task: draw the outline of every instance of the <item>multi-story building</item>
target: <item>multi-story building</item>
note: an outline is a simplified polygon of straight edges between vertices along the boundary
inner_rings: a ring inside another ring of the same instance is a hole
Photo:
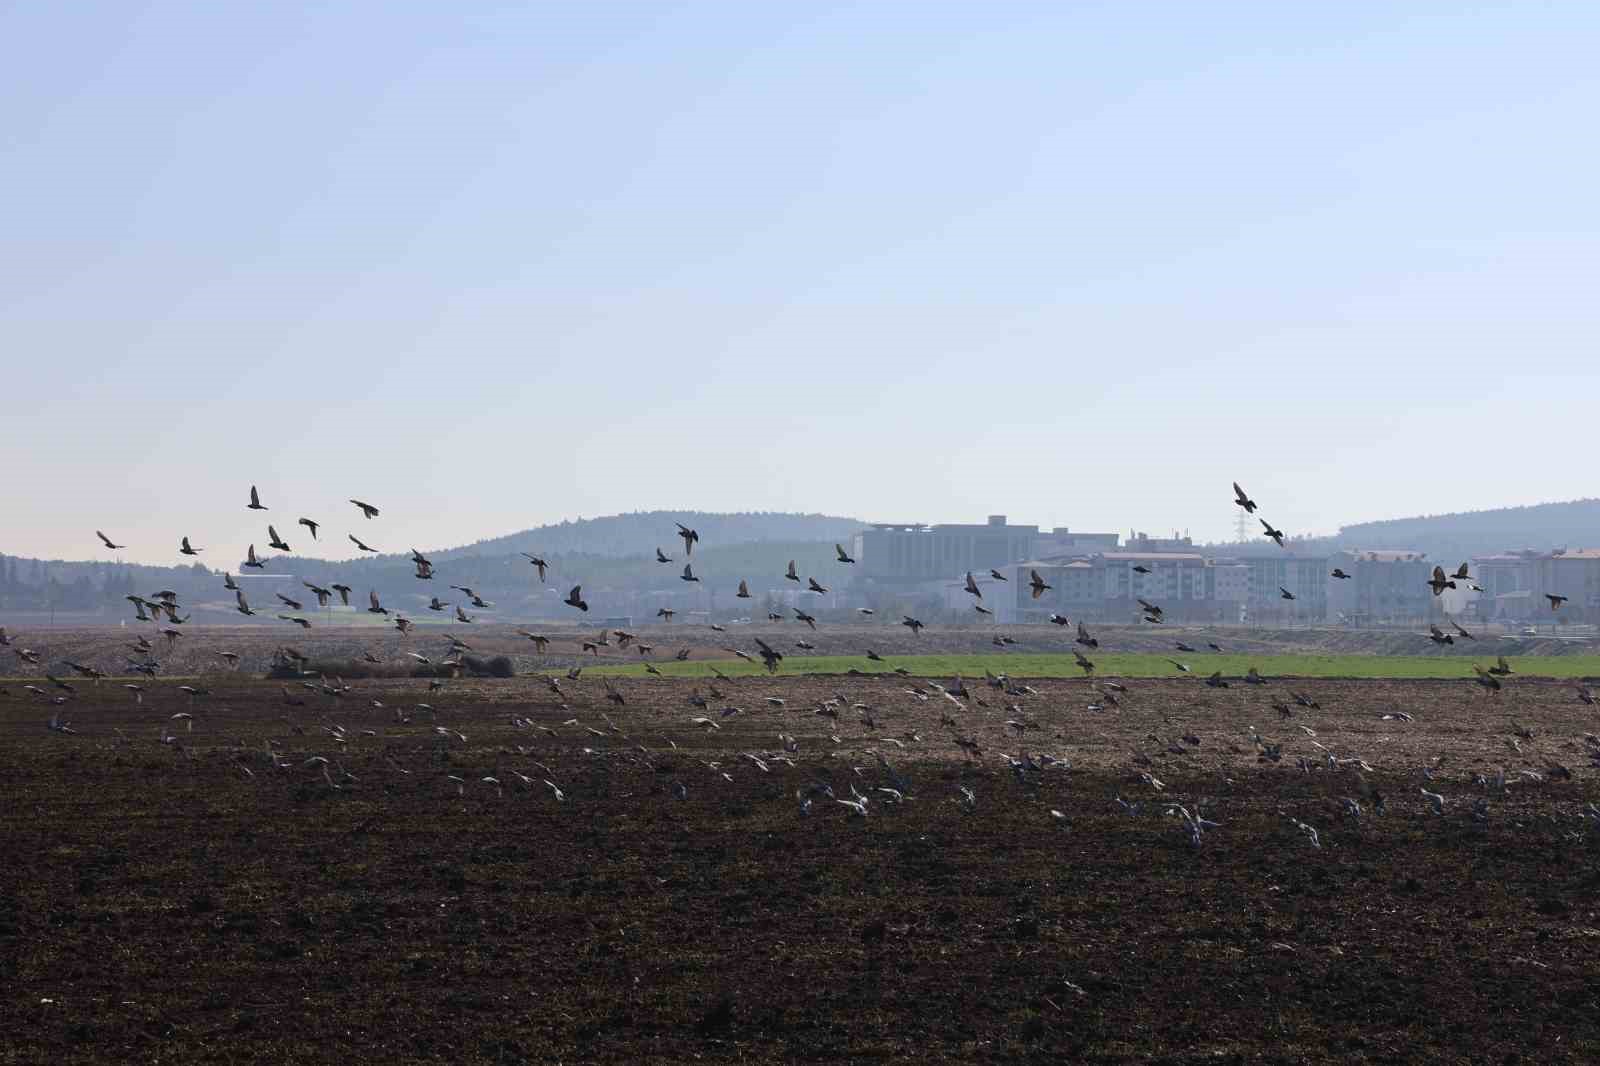
[[[1067,557],[1078,557],[1104,551],[1114,551],[1118,549],[1119,535],[1115,533],[1092,533],[1074,532],[1064,527],[1058,527],[1047,533],[1040,533],[1035,540],[1033,556],[1045,560]]]
[[[1474,582],[1484,589],[1477,602],[1477,612],[1481,618],[1492,620],[1525,620],[1533,615],[1536,573],[1535,561],[1541,554],[1528,549],[1474,557],[1470,567]]]
[[[1249,567],[1241,563],[1212,559],[1208,559],[1206,568],[1207,596],[1215,606],[1218,622],[1239,623],[1246,619],[1249,599],[1251,571]]]
[[[1336,568],[1351,576],[1347,579],[1327,578],[1328,614],[1349,625],[1413,624],[1438,618],[1441,608],[1428,583],[1433,565],[1422,552],[1402,550],[1352,550],[1339,552],[1330,557],[1326,573]]]
[[[854,554],[859,568],[858,577],[870,581],[896,583],[940,582],[964,575],[967,570],[982,572],[1032,557],[1039,530],[1035,525],[1010,525],[1004,515],[992,515],[985,524],[875,524],[855,537]]]
[[[1246,620],[1255,625],[1322,622],[1328,618],[1328,575],[1330,567],[1327,557],[1295,556],[1281,551],[1276,553],[1245,556],[1227,561],[1247,566],[1250,572]],[[1296,598],[1288,600],[1282,597],[1280,589],[1288,590]]]
[[[1534,613],[1541,621],[1555,618],[1567,622],[1594,622],[1600,619],[1600,548],[1560,549],[1537,557],[1533,562]],[[1568,597],[1557,611],[1553,611],[1545,597],[1552,594]]]
[[[1142,613],[1138,599],[1160,606],[1166,618],[1176,621],[1237,621],[1237,612],[1230,618],[1215,600],[1208,561],[1198,553],[1101,552],[1083,558],[1028,561],[1002,570],[1009,579],[998,596],[986,591],[995,602],[985,604],[996,611],[997,622],[1043,622],[1053,613],[1087,621],[1138,622]],[[1050,588],[1035,600],[1030,587],[1031,572],[1035,570]]]

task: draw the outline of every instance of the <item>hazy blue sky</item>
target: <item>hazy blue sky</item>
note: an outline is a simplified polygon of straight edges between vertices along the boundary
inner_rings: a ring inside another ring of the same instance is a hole
[[[266,537],[245,496],[258,482],[275,518],[321,517],[336,547],[348,527],[385,550],[441,547],[567,517],[663,507],[821,511],[885,520],[973,521],[994,510],[1041,525],[1230,534],[1234,477],[1290,532],[1328,532],[1352,520],[1594,495],[1600,5],[1284,3],[1224,4],[29,3],[0,6],[0,462],[0,552],[95,558],[102,527],[141,561],[171,562],[185,533],[219,566]],[[383,520],[356,526],[350,495],[380,504]]]

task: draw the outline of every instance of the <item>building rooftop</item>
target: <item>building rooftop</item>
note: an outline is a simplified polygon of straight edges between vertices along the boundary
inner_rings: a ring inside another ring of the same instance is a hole
[[[1361,561],[1378,562],[1403,562],[1420,561],[1426,559],[1426,553],[1414,550],[1374,549],[1351,549],[1343,552]]]
[[[1548,557],[1555,559],[1570,559],[1593,560],[1600,559],[1600,548],[1578,548],[1576,549],[1558,549],[1550,553]]]
[[[1111,562],[1162,561],[1204,561],[1206,557],[1198,553],[1160,552],[1099,552],[1096,557]]]

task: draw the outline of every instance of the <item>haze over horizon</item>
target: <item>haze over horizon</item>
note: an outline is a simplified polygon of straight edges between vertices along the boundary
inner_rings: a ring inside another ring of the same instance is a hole
[[[272,521],[297,551],[311,546],[295,518],[324,521],[323,552],[340,557],[350,531],[388,552],[454,546],[568,518],[658,509],[801,511],[895,521],[978,522],[992,512],[1038,526],[1231,539],[1235,478],[1279,529],[1320,534],[1366,520],[1584,498],[1597,310],[1585,290],[1593,270],[1598,150],[1584,134],[1600,101],[1591,67],[1600,14],[1592,5],[1366,8],[1332,5],[810,5],[788,9],[721,3],[426,7],[292,3],[253,6],[152,3],[12,6],[0,12],[7,256],[0,267],[0,447],[7,458],[0,552],[48,558],[111,558],[93,535],[102,528],[137,562],[172,564],[186,534],[212,566],[231,565]],[[251,483],[272,511],[245,510]],[[367,523],[346,498],[384,509]]]

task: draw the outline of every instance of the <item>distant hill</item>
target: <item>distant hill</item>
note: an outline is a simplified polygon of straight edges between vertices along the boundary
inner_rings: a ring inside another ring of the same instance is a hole
[[[1600,499],[1588,498],[1573,501],[1367,522],[1342,527],[1336,541],[1343,547],[1413,549],[1425,551],[1434,559],[1464,559],[1474,556],[1521,548],[1541,550],[1600,546]]]
[[[459,548],[429,554],[433,559],[465,554],[488,556],[526,552],[545,555],[578,553],[604,557],[652,555],[657,546],[669,555],[681,555],[682,541],[676,536],[679,521],[700,533],[702,547],[773,542],[794,543],[844,541],[868,524],[856,519],[824,515],[772,512],[716,513],[689,511],[648,511],[569,521],[479,541]]]
[[[450,585],[470,586],[504,617],[563,614],[559,593],[581,583],[595,613],[633,613],[646,602],[686,610],[702,608],[712,601],[722,609],[745,605],[754,612],[765,590],[789,587],[782,576],[789,559],[795,559],[800,573],[834,580],[834,542],[847,543],[866,523],[843,517],[780,513],[726,514],[656,511],[565,522],[427,554],[439,571],[434,581],[417,581],[407,554],[386,554],[339,562],[288,556],[271,557],[263,573],[241,571],[237,561],[225,565],[244,585],[252,606],[262,609],[263,620],[276,623],[277,591],[310,604],[303,580],[327,586],[336,581],[351,585],[364,609],[367,590],[377,591],[385,605],[412,613],[424,611],[430,595],[452,604],[463,599]],[[0,613],[59,611],[120,617],[132,611],[122,597],[168,589],[201,611],[196,620],[242,622],[218,572],[203,566],[155,567],[99,561],[46,561],[0,556]],[[681,581],[684,552],[677,521],[701,535],[692,557],[699,583]],[[542,556],[551,567],[542,587],[522,551]],[[740,579],[749,580],[755,604],[731,599]],[[675,562],[664,566],[654,560],[657,546]]]

